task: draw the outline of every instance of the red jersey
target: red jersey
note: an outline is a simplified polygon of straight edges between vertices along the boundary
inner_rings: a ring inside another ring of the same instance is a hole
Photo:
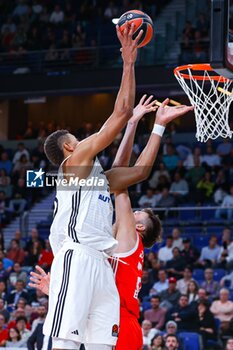
[[[131,251],[124,253],[114,254],[114,257],[120,258],[111,262],[115,274],[116,284],[119,293],[120,299],[120,316],[124,315],[126,312],[135,316],[138,320],[139,316],[139,310],[138,295],[141,288],[142,271],[143,267],[144,255],[144,249],[141,238],[139,234],[137,234],[138,239],[135,247]]]

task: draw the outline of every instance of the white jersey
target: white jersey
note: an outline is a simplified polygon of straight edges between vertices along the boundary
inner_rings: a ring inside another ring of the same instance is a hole
[[[54,255],[58,252],[65,242],[69,241],[79,243],[100,251],[104,251],[111,252],[117,246],[117,242],[112,235],[112,224],[113,208],[110,195],[108,182],[103,170],[97,158],[96,158],[90,174],[86,180],[98,179],[98,183],[102,182],[105,185],[99,186],[95,184],[83,187],[79,184],[71,187],[66,187],[57,185],[56,196],[54,204],[54,218],[51,226],[49,239]],[[62,166],[65,160],[59,168],[58,178],[63,179]]]

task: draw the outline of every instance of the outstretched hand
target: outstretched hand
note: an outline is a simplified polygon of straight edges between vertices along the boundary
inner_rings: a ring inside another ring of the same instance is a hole
[[[122,54],[123,61],[126,63],[133,63],[136,61],[137,55],[137,49],[138,43],[143,33],[142,29],[134,40],[133,38],[134,28],[135,27],[134,23],[129,24],[127,21],[123,32],[121,31],[119,26],[117,24],[116,29],[118,38],[122,46],[121,50]]]
[[[38,265],[35,267],[37,272],[30,272],[30,281],[29,286],[33,288],[37,289],[43,292],[44,294],[49,295],[50,273],[46,274],[45,271]]]
[[[133,116],[130,118],[129,122],[139,122],[140,119],[146,114],[152,112],[154,112],[159,108],[155,105],[157,101],[155,100],[152,101],[153,97],[153,95],[147,98],[147,97],[146,93],[141,99],[138,105],[134,108],[133,112]]]
[[[167,99],[163,101],[157,112],[155,122],[156,123],[160,125],[165,126],[170,122],[179,117],[189,112],[194,110],[194,107],[192,106],[188,106],[184,105],[176,106],[172,107],[168,106],[169,101],[168,97]]]

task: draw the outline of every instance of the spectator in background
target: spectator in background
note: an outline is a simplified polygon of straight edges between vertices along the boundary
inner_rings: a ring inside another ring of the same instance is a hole
[[[34,242],[39,241],[40,241],[40,242],[43,248],[45,245],[45,244],[44,240],[40,237],[39,238],[39,233],[37,229],[38,228],[32,228],[31,232],[30,233],[30,237],[27,242],[26,245],[25,251],[26,249],[26,251],[30,251],[32,249],[33,245]]]
[[[7,258],[5,252],[2,250],[0,250],[0,260],[4,261],[3,262],[4,268],[8,273],[11,271],[14,264],[14,263],[11,259]]]
[[[20,162],[20,160],[23,155],[25,156],[27,161],[31,160],[30,159],[29,151],[26,148],[24,144],[25,143],[19,143],[17,149],[17,150],[14,155],[12,162],[15,165],[19,160]]]
[[[25,285],[23,281],[19,280],[16,283],[15,288],[10,293],[7,299],[8,304],[18,305],[17,304],[20,298],[22,298],[28,301],[29,299],[28,291],[25,289]]]
[[[176,278],[172,277],[170,277],[168,281],[169,283],[169,284],[168,288],[160,293],[161,302],[160,306],[166,309],[171,309],[178,301],[180,296],[180,292],[177,289],[177,284],[176,286],[177,281]]]
[[[198,19],[196,24],[196,28],[200,33],[202,38],[206,38],[206,37],[208,38],[209,27],[209,23],[206,17],[205,13],[199,13]]]
[[[3,315],[5,320],[4,324],[8,322],[10,317],[10,313],[9,312],[6,308],[5,304],[5,300],[1,298],[0,299],[0,315]]]
[[[198,165],[195,165],[195,160],[199,159],[199,164],[203,163],[202,162],[201,148],[199,147],[195,147],[193,151],[193,153],[189,154],[184,162],[184,165],[187,170],[191,170],[194,167]]]
[[[3,281],[7,282],[8,274],[6,270],[5,271],[3,263],[0,259],[0,280]]]
[[[163,156],[163,161],[165,165],[169,172],[175,170],[176,166],[177,167],[179,160],[179,158],[177,154],[176,155],[176,150],[173,144],[168,144],[167,147],[167,154]]]
[[[173,248],[177,247],[181,251],[182,251],[184,247],[183,246],[183,241],[181,237],[180,238],[181,233],[179,228],[173,228],[172,232],[173,242]]]
[[[196,300],[202,300],[209,301],[209,300],[206,290],[202,288],[199,288],[198,291],[198,299]]]
[[[167,171],[163,162],[160,162],[159,165],[159,169],[154,172],[151,177],[149,181],[148,180],[149,185],[152,189],[156,189],[158,185],[159,179],[160,176],[162,175],[166,177],[168,182],[170,181],[170,176],[168,171]]]
[[[203,155],[202,162],[205,163],[210,167],[214,167],[222,165],[221,164],[221,160],[219,156],[215,153],[212,146],[207,146],[206,150],[206,154]]]
[[[220,248],[218,244],[217,243],[218,240],[216,236],[212,235],[209,240],[209,245],[205,247],[203,247],[201,251],[201,255],[199,259],[198,264],[201,267],[211,267],[215,265],[217,261],[220,252]]]
[[[166,336],[165,342],[166,350],[178,350],[179,348],[179,341],[176,335],[172,334],[170,334]]]
[[[56,4],[54,8],[54,10],[51,15],[49,21],[51,23],[57,25],[64,22],[64,13],[61,9],[60,5],[58,4]]]
[[[226,345],[225,350],[233,350],[233,338],[229,338],[231,339],[228,339]]]
[[[10,289],[15,288],[17,280],[22,280],[25,284],[26,286],[27,280],[27,276],[28,276],[26,272],[22,270],[21,265],[19,263],[15,263],[11,272],[9,276],[9,285]]]
[[[47,272],[49,271],[53,260],[53,255],[49,240],[47,239],[45,242],[45,249],[42,250],[40,256],[39,255],[38,265],[40,266]]]
[[[191,240],[188,238],[184,238],[183,240],[183,244],[184,248],[181,253],[181,255],[184,259],[187,265],[191,266],[197,261],[199,257],[199,253],[197,249],[191,245]]]
[[[20,160],[17,160],[14,166],[13,171],[14,176],[19,176],[26,173],[26,170],[30,170],[32,168],[32,164],[26,156],[25,154],[22,154],[19,159]]]
[[[207,268],[204,273],[205,281],[201,284],[201,288],[205,289],[208,295],[213,299],[217,297],[219,293],[219,283],[213,280],[213,273],[214,275],[213,269],[209,268]]]
[[[152,324],[149,320],[145,320],[142,322],[142,326],[143,342],[143,346],[147,346],[149,347],[154,336],[160,332],[157,329],[153,328],[152,329]]]
[[[227,288],[233,289],[233,270],[232,272],[222,278],[220,282],[220,286],[223,287],[229,287]]]
[[[22,340],[20,334],[19,330],[15,327],[9,329],[9,335],[8,339],[5,344],[5,347],[15,348],[26,347],[26,343],[25,340]]]
[[[27,252],[27,256],[25,258],[25,262],[24,260],[25,265],[30,266],[35,266],[37,264],[42,251],[42,246],[40,241],[39,240],[35,240],[30,248],[31,249]]]
[[[223,288],[220,291],[219,296],[219,300],[216,300],[212,302],[210,310],[214,315],[214,317],[218,318],[221,322],[230,322],[230,321],[233,317],[233,302],[229,300],[229,292],[227,289]]]
[[[162,335],[158,334],[154,336],[151,342],[151,347],[148,349],[153,350],[164,350],[164,347],[165,343]]]
[[[25,340],[25,342],[27,341],[29,337],[31,332],[26,328],[27,322],[27,318],[24,316],[20,316],[16,318],[16,327],[18,330],[20,334],[22,340]]]
[[[25,248],[26,244],[25,240],[22,236],[22,234],[20,230],[19,229],[15,231],[15,233],[14,240],[15,238],[18,242],[21,248]]]
[[[172,259],[173,257],[172,248],[173,250],[173,240],[172,236],[167,236],[166,241],[166,243],[165,247],[160,248],[158,254],[158,258],[161,263],[165,265],[167,262],[168,261]]]
[[[217,153],[220,157],[224,157],[230,154],[232,146],[232,145],[229,138],[224,138],[222,143],[220,143],[217,147]]]
[[[148,190],[147,188],[146,194],[141,196],[138,202],[139,207],[143,208],[152,207],[152,208],[156,206],[157,202],[157,199],[155,195],[154,194],[153,190],[150,187]]]
[[[3,187],[9,186],[11,183],[11,179],[7,174],[7,173],[6,169],[2,168],[1,170],[0,168],[0,186]]]
[[[198,292],[199,288],[197,282],[195,280],[191,280],[188,284],[187,293],[189,304],[190,304],[197,301],[199,299]]]
[[[0,298],[4,300],[5,303],[7,299],[7,289],[5,281],[0,281]]]
[[[185,267],[185,262],[184,258],[180,255],[180,251],[179,248],[176,247],[172,249],[173,258],[166,263],[166,270],[168,274],[168,276],[175,277],[178,279],[183,275],[183,271]]]
[[[174,180],[171,185],[170,189],[170,193],[175,197],[176,201],[178,204],[182,202],[183,202],[184,198],[188,195],[189,189],[187,181],[182,178],[179,172],[176,172],[174,176]]]
[[[177,288],[180,292],[182,294],[187,294],[188,290],[188,286],[189,284],[192,280],[192,269],[189,267],[185,267],[183,273],[183,278],[179,280],[178,280],[177,284]]]
[[[207,348],[209,339],[210,340],[217,340],[216,333],[216,329],[214,317],[212,313],[210,312],[209,305],[206,301],[200,300],[198,303],[198,333],[201,334],[204,348],[205,349]]]
[[[5,343],[8,339],[9,333],[8,335],[8,330],[5,328],[6,320],[3,314],[0,314],[0,345],[2,348],[5,344]]]
[[[11,260],[15,263],[23,264],[25,258],[25,254],[24,250],[20,247],[18,241],[16,239],[12,239],[10,245],[10,247],[7,253],[7,258]]]
[[[190,167],[187,169],[186,178],[188,181],[191,190],[192,189],[196,189],[196,187],[199,182],[203,177],[205,173],[205,169],[201,164],[200,156],[194,156],[193,160],[194,164],[194,166]]]
[[[42,324],[44,323],[47,312],[47,310],[45,306],[43,305],[39,305],[36,310],[37,313],[37,317],[33,320],[31,329],[32,333],[36,328],[38,324]]]
[[[144,298],[142,297],[148,296],[152,287],[153,284],[150,279],[150,274],[148,270],[147,269],[143,269],[142,274],[141,289],[139,293],[139,297],[142,299]]]
[[[231,186],[230,189],[230,193],[224,197],[223,201],[219,209],[216,210],[215,217],[216,219],[220,219],[224,216],[226,216],[227,220],[232,220],[233,214],[233,186]]]
[[[14,17],[21,17],[28,14],[29,12],[29,6],[27,5],[25,0],[19,0],[17,1],[18,3],[14,9],[12,15]]]
[[[8,176],[11,174],[13,165],[12,164],[11,160],[9,160],[9,157],[7,152],[5,151],[1,154],[0,161],[0,168],[5,170]]]
[[[147,320],[151,321],[152,325],[152,327],[158,329],[156,330],[160,330],[163,329],[165,322],[165,320],[166,310],[160,307],[160,297],[157,295],[153,295],[150,300],[151,304],[151,309],[145,311],[144,314],[144,319]]]
[[[159,293],[168,288],[168,283],[167,274],[165,270],[159,270],[158,273],[158,280],[153,286],[151,292],[153,294]]]
[[[211,174],[210,172],[206,172],[203,177],[197,184],[196,189],[197,191],[196,196],[194,192],[194,198],[195,198],[197,202],[202,203],[207,200],[210,200],[214,192],[214,188],[215,184],[211,179]]]
[[[107,6],[104,12],[104,17],[107,19],[111,20],[113,18],[117,18],[119,15],[118,11],[118,7],[115,5],[114,1],[110,1]]]
[[[196,331],[198,327],[198,317],[197,312],[194,306],[188,302],[188,296],[186,295],[181,295],[179,299],[178,305],[174,304],[167,315],[167,319],[175,321],[177,324],[179,332],[180,331]]]
[[[175,200],[173,196],[169,193],[169,189],[166,187],[165,186],[162,190],[161,197],[157,204],[158,207],[173,207],[175,204]]]

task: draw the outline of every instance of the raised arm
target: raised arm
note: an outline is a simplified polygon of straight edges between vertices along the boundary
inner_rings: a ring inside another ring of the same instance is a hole
[[[124,135],[119,147],[114,161],[112,167],[118,167],[129,166],[129,164],[132,152],[135,135],[138,123],[145,114],[155,111],[158,108],[154,105],[156,101],[152,101],[153,95],[146,99],[147,95],[143,95],[138,105],[133,109],[133,115],[128,122]]]
[[[99,132],[92,135],[78,144],[70,159],[72,164],[83,164],[86,160],[91,160],[101,151],[111,144],[112,142],[126,124],[129,119],[132,115],[135,96],[135,71],[134,67],[137,56],[137,44],[143,32],[142,30],[133,41],[132,35],[133,37],[134,24],[126,26],[124,33],[121,33],[119,27],[117,27],[117,35],[122,46],[121,50],[123,61],[123,73],[120,87],[112,114],[102,127]]]
[[[160,146],[161,140],[161,136],[156,133],[152,131],[151,135],[146,146],[136,162],[134,167],[125,168],[123,167],[118,168],[114,168],[106,172],[106,175],[110,184],[111,192],[118,191],[127,188],[132,185],[142,181],[148,178],[157,155]],[[155,120],[155,125],[158,125],[164,127],[170,122],[178,117],[182,116],[188,112],[193,110],[193,106],[183,106],[169,107],[168,104],[170,100],[166,99],[158,110]]]

